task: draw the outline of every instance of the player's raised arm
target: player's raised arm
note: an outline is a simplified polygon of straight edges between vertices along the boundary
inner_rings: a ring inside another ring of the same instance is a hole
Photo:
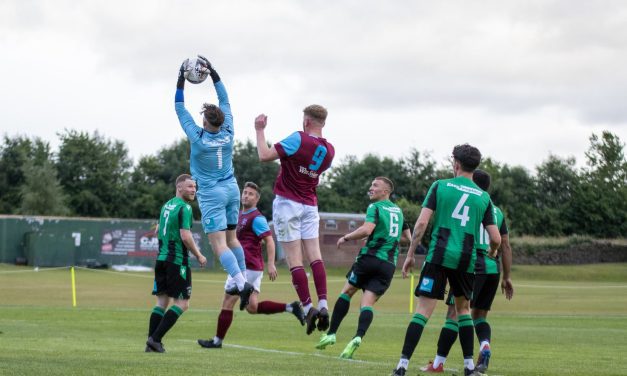
[[[195,142],[199,138],[202,133],[202,129],[196,125],[191,115],[184,105],[184,89],[186,78],[189,73],[188,60],[187,58],[182,64],[179,70],[178,75],[175,98],[175,110],[180,124],[190,141]]]
[[[265,114],[261,114],[256,117],[255,122],[256,138],[257,144],[257,148],[259,160],[263,162],[272,161],[278,159],[279,155],[274,146],[269,146],[266,141],[265,134],[265,129],[267,125],[267,117]]]
[[[224,121],[222,127],[232,133],[233,131],[233,118],[232,111],[230,105],[228,94],[224,85],[218,73],[209,61],[208,59],[201,55],[197,55],[199,60],[203,61],[209,71],[209,74],[214,84],[215,89],[217,94],[220,108],[224,114]]]

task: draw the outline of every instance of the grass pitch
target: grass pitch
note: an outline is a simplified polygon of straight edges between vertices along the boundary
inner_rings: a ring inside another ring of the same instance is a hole
[[[353,361],[339,359],[338,355],[354,334],[356,328],[359,294],[353,300],[352,306],[337,335],[338,343],[322,351],[314,349],[320,333],[307,336],[292,314],[252,315],[237,310],[223,348],[218,350],[201,349],[196,343],[196,338],[212,338],[221,302],[225,273],[193,270],[194,288],[190,308],[164,338],[165,354],[143,353],[149,315],[155,300],[150,294],[152,286],[152,273],[125,273],[80,269],[76,269],[77,307],[72,307],[71,282],[69,269],[35,270],[31,268],[0,265],[0,375],[154,375],[160,373],[195,375],[241,374],[248,375],[388,375],[397,363],[409,319],[409,280],[395,278],[391,288],[375,307],[375,318]],[[493,354],[488,375],[627,375],[627,263],[582,266],[516,266],[513,272],[515,295],[511,302],[498,295],[488,318],[493,332]],[[431,318],[410,364],[409,374],[414,375],[433,357],[445,309],[441,305]],[[263,281],[260,299],[288,302],[296,299],[287,269],[280,269],[277,282]],[[328,270],[328,285],[331,308],[344,282],[345,270]],[[446,363],[447,374],[463,374],[461,348],[456,343]]]

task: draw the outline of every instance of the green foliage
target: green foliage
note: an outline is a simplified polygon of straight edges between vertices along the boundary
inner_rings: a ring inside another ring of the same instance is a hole
[[[42,161],[42,165],[35,165],[34,160],[28,160],[23,167],[24,173],[25,181],[21,188],[22,201],[18,213],[29,215],[46,215],[63,216],[69,214],[69,210],[65,203],[66,197],[60,184],[57,177],[56,171],[51,161],[47,160]]]
[[[3,145],[0,145],[0,213],[9,214],[17,214],[21,205],[22,195],[23,194],[22,187],[26,182],[25,171],[25,166],[30,163],[33,165],[40,165],[51,158],[50,148],[48,143],[38,138],[29,138],[22,136],[18,136],[11,138],[5,135],[3,139]]]
[[[279,170],[279,165],[276,161],[261,163],[258,157],[256,145],[249,140],[245,142],[236,142],[234,147],[233,156],[233,163],[236,177],[241,190],[247,181],[253,182],[259,186],[261,190],[261,197],[258,206],[259,210],[271,219],[272,209],[272,202],[274,197],[273,190],[275,180]]]
[[[156,216],[161,205],[174,194],[173,183],[178,175],[189,172],[189,143],[185,137],[151,155],[144,156],[133,166],[123,142],[106,139],[97,133],[91,134],[66,129],[61,135],[58,154],[51,153],[48,143],[36,138],[31,139],[20,136],[12,138],[5,136],[0,149],[0,213],[12,214],[20,212],[63,213],[63,208],[57,204],[66,202],[72,215],[103,217],[152,218]],[[531,172],[520,166],[513,166],[485,157],[480,167],[492,175],[492,184],[489,190],[493,202],[504,211],[510,231],[515,235],[557,236],[579,234],[600,237],[627,237],[627,164],[624,144],[615,134],[605,131],[601,135],[591,134],[585,169],[577,169],[574,157],[563,158],[551,155]],[[396,159],[369,153],[362,158],[350,155],[334,163],[333,168],[323,174],[318,188],[319,210],[329,212],[364,212],[369,203],[367,192],[373,178],[385,175],[396,184],[391,200],[401,203],[410,222],[415,220],[416,212],[434,180],[453,177],[450,163],[436,163],[430,154],[411,149],[409,155]],[[262,196],[258,207],[270,218],[272,213],[273,186],[280,167],[278,162],[259,163],[255,143],[248,140],[235,143],[233,158],[235,173],[241,188],[246,181],[253,181],[261,187]],[[37,200],[55,194],[55,170],[62,189],[58,200]],[[39,187],[33,179],[27,184],[26,171],[36,178],[47,182]],[[54,168],[38,168],[53,162]],[[194,203],[195,218],[201,217]]]
[[[67,130],[59,134],[61,142],[56,164],[60,181],[69,199],[69,205],[74,214],[81,216],[108,217],[130,217],[127,189],[129,173],[132,162],[128,156],[127,150],[122,141],[110,141],[96,132],[92,135],[74,130]]]

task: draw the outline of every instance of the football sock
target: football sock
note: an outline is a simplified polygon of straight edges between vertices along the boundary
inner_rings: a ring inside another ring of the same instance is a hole
[[[311,304],[311,298],[309,290],[308,281],[307,276],[303,267],[304,266],[298,266],[290,269],[292,277],[292,282],[298,296],[301,302],[304,307]]]
[[[318,310],[324,309],[323,308],[328,310],[328,301],[325,299],[320,299],[318,303]]]
[[[472,361],[473,354],[474,338],[474,333],[473,322],[470,315],[466,314],[466,315],[458,315],[459,334],[459,338],[462,349],[462,352],[465,359],[469,359]],[[465,367],[471,370],[475,368],[474,367]]]
[[[316,291],[319,301],[325,300],[326,302],[327,296],[327,287],[326,272],[323,260],[314,260],[310,265],[312,272],[313,277]]]
[[[359,317],[358,321],[358,325],[355,337],[364,337],[366,332],[371,324],[373,320],[374,314],[372,307],[366,306],[361,308]]]
[[[439,364],[444,364],[446,360],[446,357],[440,356],[441,355],[436,355],[433,362],[433,368],[437,368],[441,365]]]
[[[281,303],[270,301],[263,301],[258,303],[257,312],[257,313],[262,314],[271,314],[282,313],[286,311],[286,305],[285,303]]]
[[[478,349],[482,350],[486,347],[489,347],[490,343],[487,341],[481,341],[480,344],[480,348]]]
[[[413,317],[408,326],[402,350],[402,357],[405,357],[408,361],[411,357],[419,341],[424,328],[428,320],[428,318],[420,314],[416,313]]]
[[[234,254],[229,250],[225,250],[219,257],[220,262],[222,266],[233,279],[237,286],[240,291],[244,288],[245,280],[238,265],[238,261]]]
[[[441,330],[437,345],[437,355],[446,358],[448,355],[454,343],[457,339],[458,333],[458,324],[456,320],[446,319],[445,323]],[[438,365],[434,362],[434,368],[437,368]]]
[[[481,342],[485,341],[489,342],[491,339],[491,328],[489,324],[486,320],[485,318],[479,318],[475,320],[474,321],[475,330],[478,340]]]
[[[243,248],[241,246],[239,247],[231,248],[231,250],[237,261],[238,266],[241,272],[243,273],[246,271],[246,267],[245,256]]]
[[[156,342],[160,342],[163,337],[174,325],[178,319],[184,312],[179,306],[173,305],[168,309],[160,323],[151,336]]]
[[[214,344],[218,345],[222,344],[223,340],[223,339],[216,336],[214,336],[213,340]]]
[[[158,306],[155,306],[152,311],[150,316],[149,323],[149,327],[148,336],[150,337],[154,332],[159,325],[165,313],[164,309]]]
[[[330,327],[327,334],[335,334],[337,331],[342,321],[347,314],[349,310],[351,297],[346,294],[341,294],[335,304],[332,313]]]
[[[465,368],[472,371],[475,367],[474,362],[472,357],[468,358],[464,358],[464,368]]]
[[[408,367],[408,365],[409,359],[403,356],[402,355],[396,368],[402,368],[407,369]]]
[[[215,338],[219,338],[220,342],[224,339],[233,319],[233,310],[226,310],[222,309],[219,315],[218,319],[216,335],[214,338],[215,343]]]

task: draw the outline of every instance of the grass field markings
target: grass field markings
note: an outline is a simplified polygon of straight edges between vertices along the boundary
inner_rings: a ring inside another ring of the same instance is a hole
[[[67,266],[63,266],[64,267],[39,268],[37,267],[32,269],[26,270],[20,270],[4,271],[0,271],[0,274],[4,274],[23,273],[33,273],[49,271],[65,269],[69,269],[71,267]]]
[[[347,361],[355,363],[378,365],[384,366],[391,364],[387,362],[379,362],[363,360],[353,359],[342,359],[338,356],[334,356],[322,354],[315,352],[310,353],[304,352],[288,351],[250,346],[234,344],[223,344],[223,347],[233,348],[247,350],[261,352],[297,356],[310,356],[328,359],[332,359],[340,361]],[[195,343],[195,341],[184,339],[179,339],[178,342],[191,342]]]

